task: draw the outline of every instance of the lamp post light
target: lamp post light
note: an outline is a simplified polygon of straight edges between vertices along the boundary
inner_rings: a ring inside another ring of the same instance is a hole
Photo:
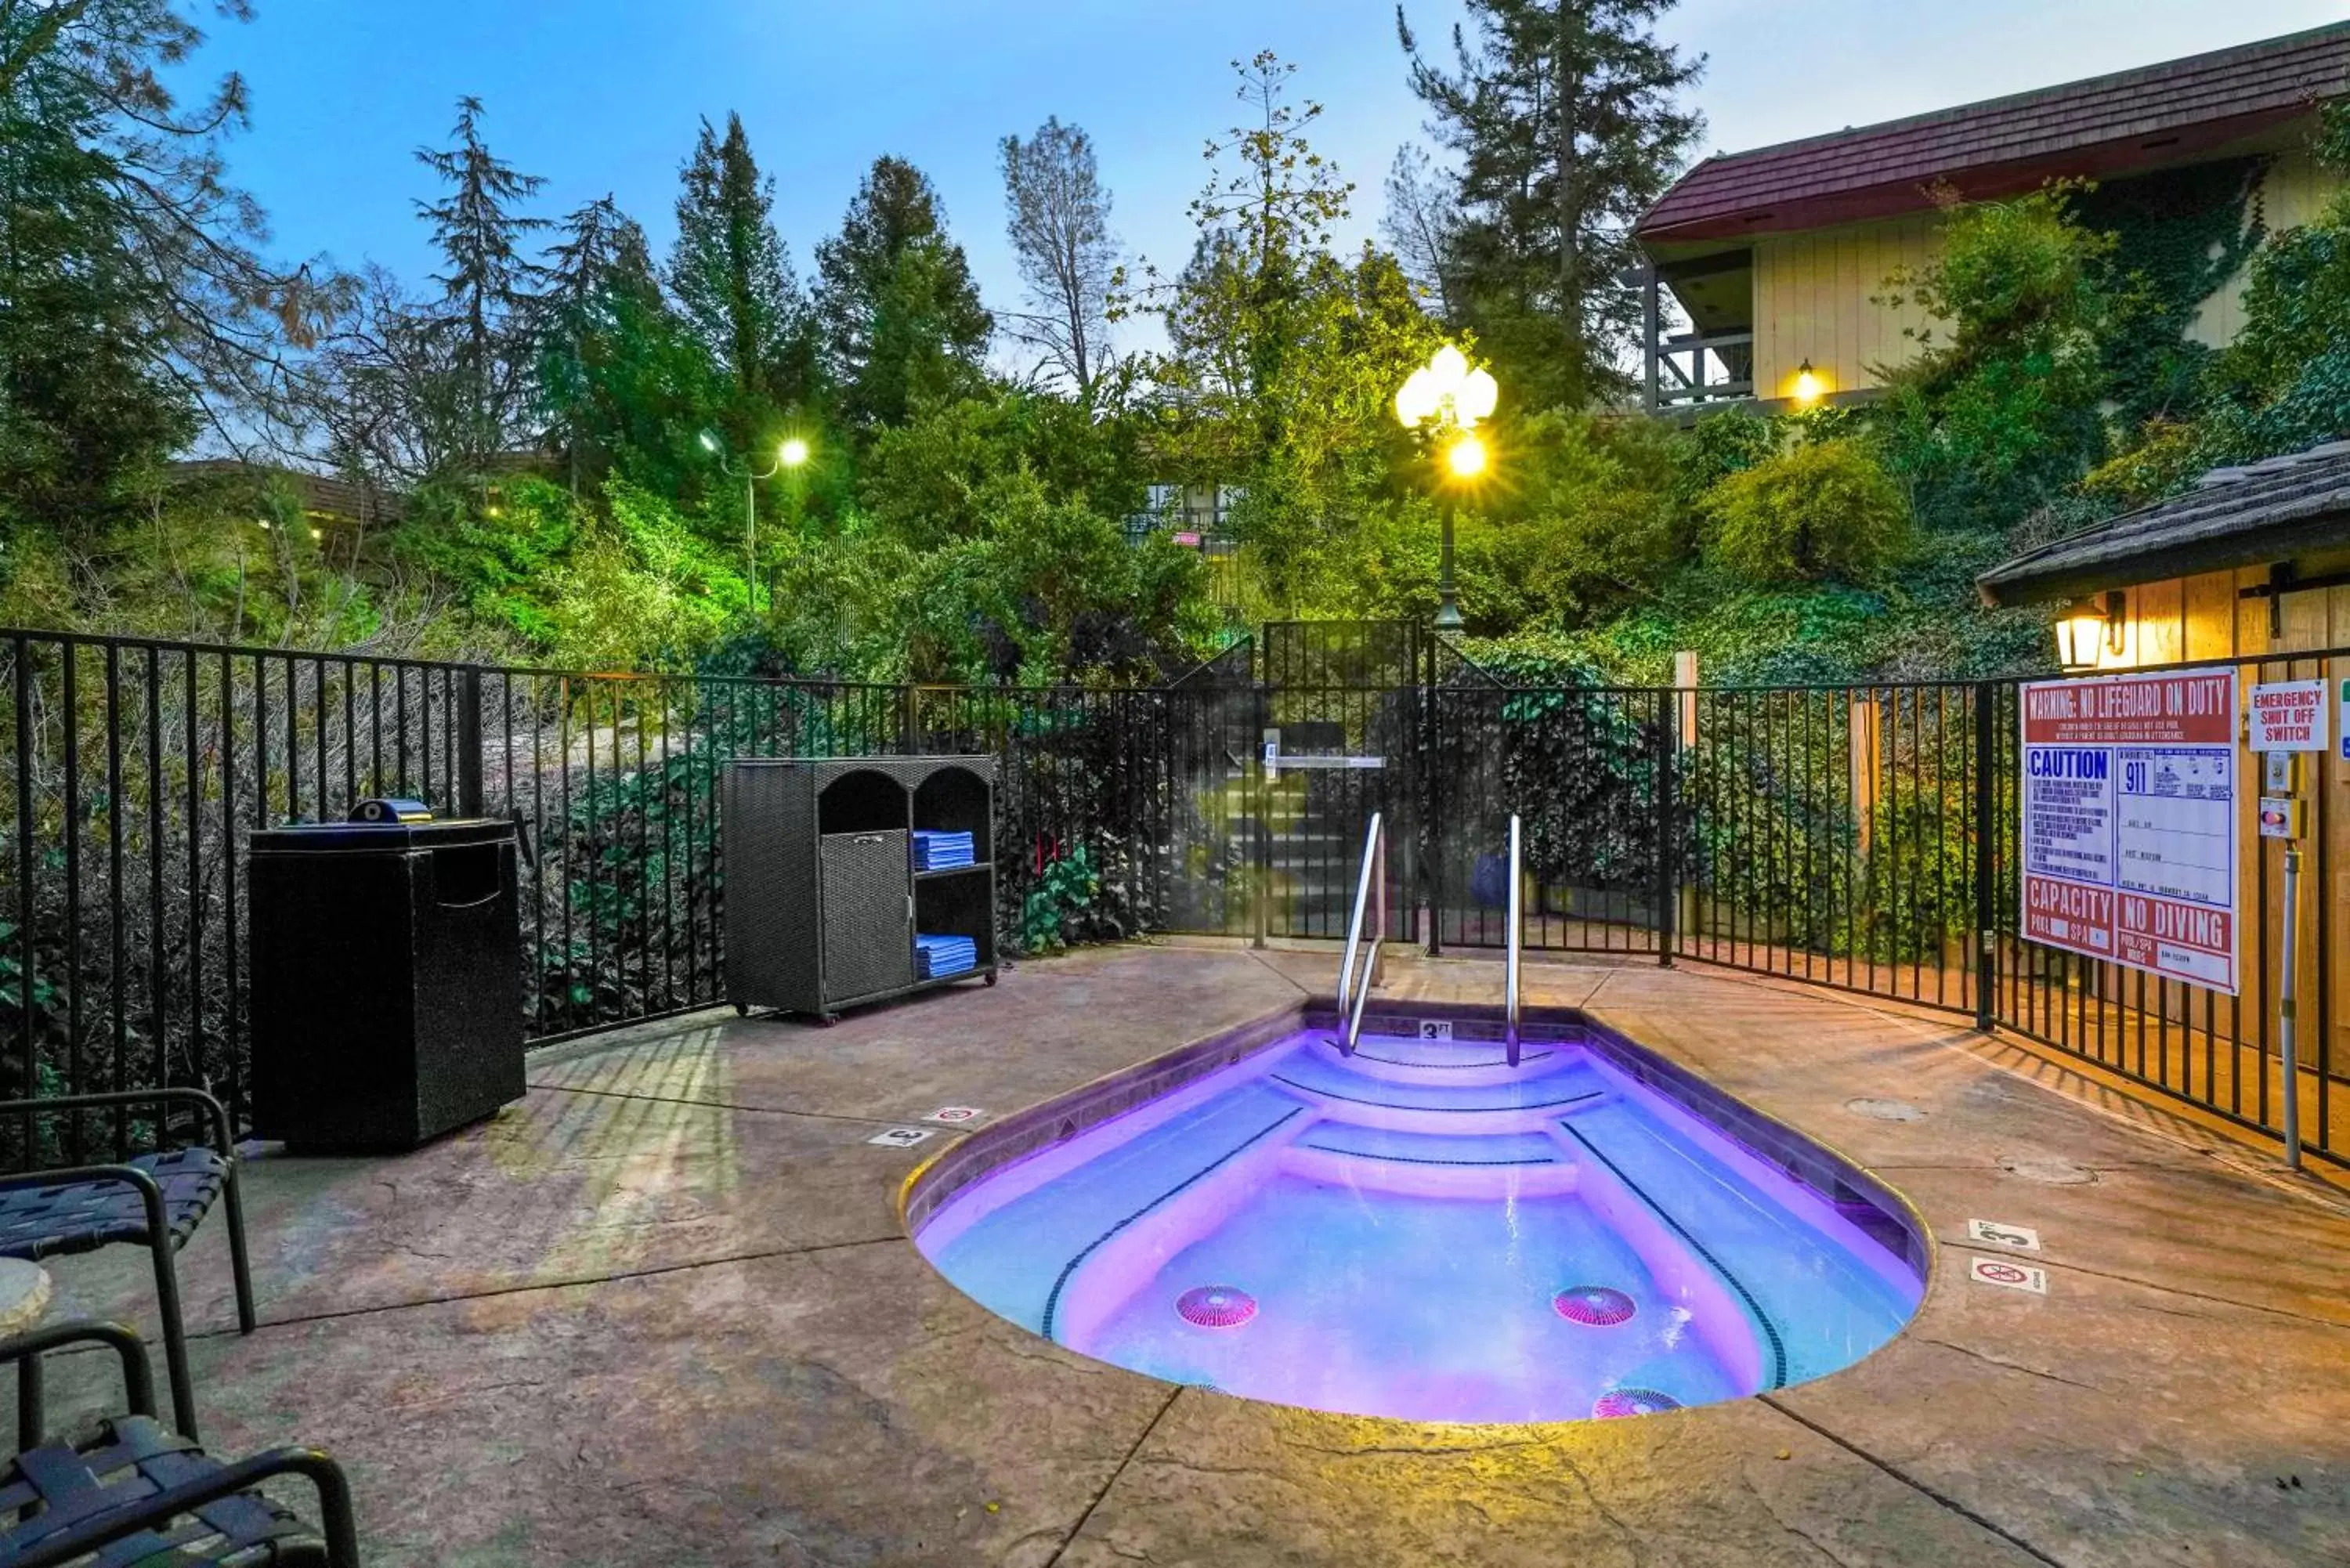
[[[1473,484],[1487,472],[1489,452],[1473,431],[1476,425],[1492,415],[1498,402],[1498,385],[1487,370],[1471,368],[1459,348],[1447,344],[1436,352],[1428,365],[1414,370],[1395,397],[1396,416],[1408,430],[1425,431],[1442,462],[1442,524],[1439,607],[1434,624],[1440,630],[1457,630],[1462,624],[1457,603],[1454,573],[1454,530],[1458,491]]]
[[[795,472],[810,459],[809,443],[798,437],[788,438],[781,443],[775,462],[764,472],[754,472],[747,462],[737,464],[715,432],[706,429],[699,433],[700,445],[720,460],[722,470],[731,474],[740,472],[746,486],[746,575],[751,611],[755,614],[758,608],[758,557],[756,545],[755,483],[772,479],[787,469]]]

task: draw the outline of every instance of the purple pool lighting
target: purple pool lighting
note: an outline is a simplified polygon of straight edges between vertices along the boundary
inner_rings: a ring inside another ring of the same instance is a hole
[[[1170,1381],[1315,1409],[1434,1421],[1508,1422],[1618,1418],[1738,1398],[1825,1375],[1858,1360],[1900,1331],[1922,1294],[1918,1233],[1869,1179],[1759,1117],[1741,1116],[1742,1143],[1692,1108],[1721,1098],[1623,1042],[1570,1024],[1548,1024],[1514,1069],[1489,1040],[1367,1034],[1349,1057],[1319,1028],[1277,1039],[1104,1120],[1083,1095],[1000,1123],[972,1140],[934,1203],[916,1203],[918,1246],[951,1282],[994,1312],[1078,1353]],[[1819,1172],[1834,1199],[1787,1173]]]
[[[1590,1326],[1613,1326],[1627,1321],[1636,1314],[1636,1303],[1622,1291],[1602,1286],[1579,1286],[1560,1293],[1553,1298],[1552,1307],[1561,1316],[1570,1321]]]
[[[1220,1329],[1235,1327],[1247,1324],[1259,1311],[1255,1299],[1247,1293],[1232,1287],[1219,1285],[1195,1288],[1185,1292],[1176,1302],[1176,1311],[1189,1323],[1203,1327]]]
[[[1669,1396],[1651,1389],[1627,1387],[1606,1392],[1595,1402],[1592,1413],[1595,1418],[1614,1418],[1662,1413],[1680,1408],[1680,1402]]]

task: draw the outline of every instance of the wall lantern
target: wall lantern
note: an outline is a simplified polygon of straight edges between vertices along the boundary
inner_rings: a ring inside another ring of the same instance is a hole
[[[2065,607],[2054,622],[2059,663],[2068,671],[2096,669],[2104,653],[2121,654],[2125,649],[2126,595],[2121,590],[2111,590],[2100,596],[2086,596]]]
[[[1822,395],[1824,385],[1822,379],[1815,371],[1810,360],[1806,358],[1801,362],[1794,382],[1794,395],[1796,401],[1807,405],[1816,402]]]

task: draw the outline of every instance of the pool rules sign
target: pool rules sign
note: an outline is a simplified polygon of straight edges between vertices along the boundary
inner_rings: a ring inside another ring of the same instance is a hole
[[[2232,671],[2212,670],[2176,674],[2116,676],[2027,684],[2022,691],[2022,925],[2028,940],[2232,994],[2237,993],[2237,686]]]

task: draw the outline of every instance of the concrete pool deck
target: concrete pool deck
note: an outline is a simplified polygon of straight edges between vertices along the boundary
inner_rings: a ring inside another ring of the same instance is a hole
[[[1073,1355],[989,1314],[935,1276],[898,1228],[897,1189],[951,1134],[902,1151],[865,1140],[951,1104],[1005,1113],[1328,988],[1336,956],[1203,945],[1107,948],[1021,967],[994,990],[960,989],[817,1028],[712,1012],[534,1056],[529,1098],[493,1121],[401,1159],[259,1159],[247,1174],[261,1331],[235,1335],[221,1227],[209,1223],[182,1262],[206,1436],[224,1454],[296,1439],[329,1447],[352,1470],[370,1565],[1068,1564],[1818,1564],[2306,1565],[2350,1561],[2350,1201],[2193,1124],[2116,1100],[2120,1115],[2030,1080],[2046,1068],[1949,1020],[1690,965],[1530,963],[1528,1002],[1576,1006],[1879,1174],[1917,1205],[1936,1234],[1937,1272],[1918,1319],[1885,1350],[1836,1376],[1761,1397],[1639,1420],[1473,1428],[1326,1416],[1172,1386]],[[54,1264],[61,1306],[151,1316],[140,1255],[124,1249]],[[1969,1219],[2037,1228],[2045,1296],[1970,1281]],[[1388,995],[1492,1000],[1500,971],[1490,961],[1390,960]]]

